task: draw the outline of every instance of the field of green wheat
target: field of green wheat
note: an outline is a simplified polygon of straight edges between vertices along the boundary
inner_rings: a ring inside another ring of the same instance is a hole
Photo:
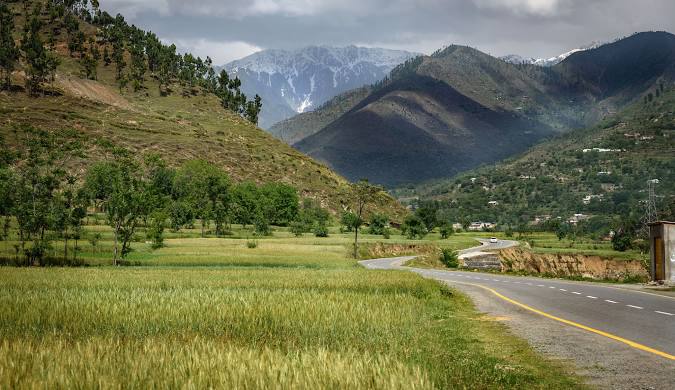
[[[152,251],[143,241],[136,243],[129,261],[138,265],[131,267],[92,266],[71,268],[30,268],[0,267],[0,388],[267,388],[336,389],[527,388],[566,388],[578,386],[578,378],[569,375],[567,368],[540,358],[521,340],[510,335],[504,326],[476,312],[467,297],[438,283],[403,271],[368,271],[348,257],[350,235],[336,233],[325,239],[308,236],[297,238],[280,229],[272,238],[247,237],[243,228],[232,238],[199,238],[196,232],[170,233],[164,248]],[[82,251],[81,256],[106,264],[106,231],[103,227],[101,242]],[[456,248],[473,245],[473,240],[460,236],[441,244]],[[393,243],[415,244],[393,236]],[[366,243],[382,239],[365,236]]]

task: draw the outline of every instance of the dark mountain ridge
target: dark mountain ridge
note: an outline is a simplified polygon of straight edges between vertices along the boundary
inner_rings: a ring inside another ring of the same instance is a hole
[[[416,57],[395,68],[387,79],[375,85],[372,92],[338,118],[315,133],[295,144],[296,148],[326,163],[351,180],[363,178],[390,186],[450,176],[486,163],[492,163],[525,150],[542,139],[574,129],[589,126],[643,97],[645,91],[657,84],[675,79],[675,36],[665,32],[645,32],[593,49],[575,53],[554,67],[544,67],[528,64],[511,64],[466,46],[451,46],[432,55]]]

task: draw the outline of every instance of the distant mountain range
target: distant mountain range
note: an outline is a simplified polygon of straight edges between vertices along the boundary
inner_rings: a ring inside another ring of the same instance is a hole
[[[525,57],[515,54],[511,54],[499,57],[501,60],[514,64],[528,64],[548,67],[556,65],[564,60],[571,55],[578,52],[597,48],[607,43],[605,42],[602,43],[598,42],[593,42],[591,44],[577,48],[553,57],[547,58],[537,58]]]
[[[373,86],[365,96],[357,94],[340,105],[328,104],[303,118],[303,134],[311,134],[293,146],[324,162],[351,180],[363,178],[390,186],[394,186],[450,176],[486,163],[492,163],[524,151],[534,144],[572,129],[585,127],[614,114],[627,105],[639,99],[658,83],[668,83],[675,79],[675,36],[665,32],[645,32],[591,49],[577,51],[555,65],[547,67],[525,63],[513,64],[465,46],[451,46],[430,56],[417,57],[394,69],[386,80]],[[299,127],[287,121],[284,125],[287,130]]]
[[[244,93],[250,95],[259,94],[263,100],[263,107],[259,124],[263,128],[267,129],[273,124],[297,114],[309,111],[321,105],[333,97],[345,91],[373,83],[382,79],[396,66],[418,54],[404,51],[350,46],[345,47],[312,46],[294,50],[264,50],[227,64],[223,68],[233,75],[242,79]]]

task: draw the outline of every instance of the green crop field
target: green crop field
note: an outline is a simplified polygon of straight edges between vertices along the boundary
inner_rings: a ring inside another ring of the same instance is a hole
[[[143,242],[136,242],[128,263],[143,265],[134,267],[93,266],[74,268],[0,268],[0,388],[224,387],[229,388],[566,388],[578,386],[578,379],[568,374],[567,368],[540,358],[521,340],[509,335],[504,326],[476,312],[465,295],[406,271],[367,271],[348,258],[350,235],[333,232],[329,238],[295,237],[281,228],[270,238],[253,238],[243,227],[233,227],[233,238],[199,238],[198,229],[167,234],[166,247],[153,251]],[[79,255],[91,263],[106,264],[110,245],[107,227],[87,226],[88,232],[101,231],[101,240],[93,250],[85,238]],[[474,245],[468,236],[459,235],[443,241],[433,236],[423,242],[458,248]],[[391,244],[420,244],[394,235]],[[374,243],[383,239],[366,235],[364,242]],[[54,240],[54,249],[63,244]]]

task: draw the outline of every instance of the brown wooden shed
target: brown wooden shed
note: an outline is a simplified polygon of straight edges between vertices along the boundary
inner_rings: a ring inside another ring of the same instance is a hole
[[[675,284],[675,222],[660,221],[649,224],[650,229],[650,244],[651,276],[653,281],[662,281],[671,284]]]

